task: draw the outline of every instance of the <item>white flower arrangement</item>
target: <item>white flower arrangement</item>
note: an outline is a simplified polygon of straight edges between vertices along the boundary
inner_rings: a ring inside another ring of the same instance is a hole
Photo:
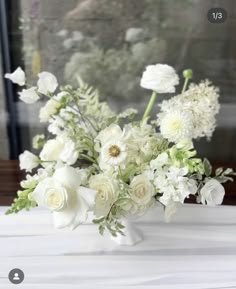
[[[101,234],[107,229],[113,236],[123,233],[122,219],[131,214],[143,214],[154,206],[163,206],[167,221],[176,211],[178,206],[191,196],[195,196],[197,202],[212,206],[221,205],[225,192],[221,183],[231,180],[234,173],[232,169],[217,169],[214,176],[210,163],[197,157],[192,143],[193,139],[203,137],[210,138],[215,128],[215,116],[219,109],[219,91],[208,81],[192,84],[187,88],[189,81],[192,77],[192,70],[186,70],[183,74],[185,79],[184,86],[180,94],[162,102],[160,106],[161,110],[156,119],[149,122],[151,112],[154,106],[158,93],[174,93],[179,81],[179,77],[173,67],[161,64],[147,66],[139,85],[153,91],[145,112],[141,120],[137,120],[137,111],[132,108],[117,114],[111,110],[106,102],[100,102],[98,92],[78,78],[79,87],[75,89],[70,86],[60,87],[57,93],[58,83],[56,77],[48,72],[41,72],[36,86],[28,87],[23,70],[19,68],[11,74],[5,75],[20,86],[27,85],[19,94],[22,101],[30,105],[43,97],[47,98],[46,105],[40,110],[39,121],[48,123],[49,139],[44,135],[36,135],[33,140],[33,147],[39,150],[38,156],[26,151],[20,155],[20,167],[30,173],[21,184],[22,188],[7,214],[16,213],[23,209],[28,209],[38,206],[42,206],[52,211],[55,228],[75,228],[86,220],[88,212],[92,213]]]

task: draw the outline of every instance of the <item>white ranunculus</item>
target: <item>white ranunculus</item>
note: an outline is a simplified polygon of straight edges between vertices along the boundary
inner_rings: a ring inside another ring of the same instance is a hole
[[[202,204],[206,204],[210,206],[213,206],[222,204],[225,193],[225,189],[224,188],[218,181],[214,179],[210,179],[203,187],[200,191],[200,198],[199,198]]]
[[[72,229],[76,228],[80,224],[86,221],[88,211],[92,210],[94,206],[96,193],[95,191],[81,186],[81,179],[79,174],[73,167],[66,166],[56,170],[52,177],[46,178],[40,182],[35,189],[32,194],[32,198],[36,201],[38,205],[46,208],[52,211],[54,226],[58,228],[70,227]]]
[[[37,156],[27,150],[23,152],[25,153],[20,154],[19,158],[20,164],[20,169],[25,170],[29,172],[30,172],[39,165],[39,158]]]
[[[57,79],[56,78],[52,73],[46,72],[42,72],[38,74],[39,78],[38,83],[37,81],[38,91],[41,93],[47,95],[49,93],[53,93],[56,89],[58,85]]]
[[[89,187],[97,192],[96,196],[95,207],[95,213],[97,217],[103,216],[107,215],[113,203],[115,202],[118,195],[118,185],[116,181],[110,176],[103,174],[99,174],[92,177],[91,178],[89,182]]]
[[[61,160],[69,165],[75,164],[74,163],[77,161],[78,157],[78,151],[76,149],[75,144],[72,140],[68,139],[69,140],[65,141],[64,147],[60,155],[60,160]]]
[[[141,206],[145,206],[149,204],[155,192],[154,187],[147,177],[146,175],[142,174],[141,175],[135,176],[131,182],[130,184],[131,192],[131,196],[132,200],[136,202],[137,204]]]
[[[9,79],[14,83],[18,84],[20,86],[24,86],[25,84],[25,72],[19,67],[12,73],[7,73],[5,74],[5,78]]]
[[[175,86],[179,84],[179,78],[174,68],[168,65],[164,64],[157,64],[155,65],[151,65],[147,66],[145,71],[143,73],[140,83],[141,87],[155,91],[159,93],[174,93],[175,91]]]
[[[39,116],[40,122],[48,122],[50,119],[52,115],[56,114],[61,104],[57,100],[53,99],[49,99],[51,100],[48,100],[44,107],[43,106],[40,110]]]
[[[57,137],[57,138],[49,140],[46,142],[40,154],[40,158],[44,161],[58,161],[63,150],[65,145],[64,139],[59,137]]]
[[[40,98],[36,91],[36,87],[32,87],[28,89],[24,89],[20,92],[19,93],[20,96],[19,99],[28,104],[32,104],[34,103]]]

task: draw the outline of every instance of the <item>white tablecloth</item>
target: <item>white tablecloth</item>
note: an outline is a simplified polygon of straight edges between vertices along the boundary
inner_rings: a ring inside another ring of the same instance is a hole
[[[5,289],[18,287],[30,289],[36,288],[45,289],[64,288],[68,289],[77,288],[140,288],[191,289],[236,288],[236,207],[225,206],[214,208],[195,205],[184,205],[179,211],[170,224],[164,222],[162,212],[160,208],[155,209],[146,216],[136,220],[134,225],[143,233],[144,241],[132,247],[118,245],[108,238],[99,237],[96,226],[91,224],[82,225],[76,231],[56,230],[52,227],[50,214],[46,211],[37,209],[27,213],[23,212],[17,215],[6,216],[2,214],[6,208],[0,208],[0,288]],[[25,274],[25,282],[19,285],[10,284],[7,277],[9,271],[14,268],[21,268]]]

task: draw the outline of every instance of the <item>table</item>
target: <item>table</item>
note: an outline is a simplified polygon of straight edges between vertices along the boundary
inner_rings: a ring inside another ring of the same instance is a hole
[[[96,226],[89,223],[82,225],[75,231],[63,230],[56,230],[52,227],[50,212],[38,208],[31,211],[9,216],[2,215],[7,207],[0,207],[0,289],[6,289],[15,287],[7,279],[8,272],[15,267],[23,270],[25,274],[25,281],[18,288],[46,288],[50,289],[63,288],[69,289],[76,288],[139,288],[189,289],[236,288],[236,207],[230,206],[224,206],[213,208],[197,205],[187,204],[180,208],[178,213],[170,223],[165,223],[161,208],[154,209],[144,217],[134,220],[134,226],[143,233],[144,241],[132,247],[128,246],[119,246],[108,237],[104,238],[98,235]]]

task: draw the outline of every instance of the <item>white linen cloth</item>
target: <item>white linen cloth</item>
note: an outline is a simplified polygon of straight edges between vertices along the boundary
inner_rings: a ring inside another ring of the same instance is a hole
[[[3,215],[6,207],[0,208],[0,289],[6,289],[15,287],[31,289],[37,288],[44,289],[64,288],[68,289],[77,288],[141,288],[188,289],[236,288],[236,207],[224,206],[213,208],[197,205],[189,205],[182,206],[169,224],[164,222],[162,208],[153,209],[148,215],[139,218],[134,221],[135,227],[143,233],[144,241],[134,246],[120,246],[107,237],[99,236],[96,225],[90,224],[81,225],[76,231],[62,230],[56,230],[52,227],[50,212],[39,209],[8,216]],[[21,268],[25,274],[25,281],[19,285],[10,284],[7,277],[9,271],[14,268]]]

